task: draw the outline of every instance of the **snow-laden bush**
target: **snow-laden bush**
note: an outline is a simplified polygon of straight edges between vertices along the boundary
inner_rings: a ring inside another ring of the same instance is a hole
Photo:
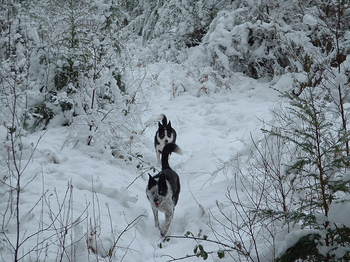
[[[129,83],[125,82],[125,72],[129,62],[128,55],[122,52],[119,36],[119,30],[123,23],[123,16],[113,1],[83,1],[41,1],[7,6],[13,13],[6,13],[7,9],[1,9],[8,19],[1,30],[1,46],[0,53],[2,70],[0,74],[1,87],[0,100],[1,106],[8,110],[14,95],[17,100],[16,110],[18,130],[33,132],[55,126],[79,126],[80,133],[76,135],[76,139],[85,139],[84,143],[91,144],[96,143],[99,147],[107,148],[110,152],[117,148],[122,151],[126,148],[125,144],[139,129],[137,116],[140,103],[138,93],[137,79],[130,79]],[[11,111],[5,111],[0,117],[1,122],[8,126],[11,121]]]
[[[152,57],[148,57],[148,62],[166,59],[173,62],[181,62],[183,49],[199,45],[209,26],[218,11],[226,6],[230,5],[230,1],[197,0],[195,1],[131,1],[133,8],[127,10],[130,15],[130,22],[123,30],[123,34],[130,38],[132,32],[142,37],[143,45],[147,46],[151,46],[154,53]]]
[[[253,16],[254,13],[249,6],[236,9],[220,11],[211,24],[202,44],[210,64],[218,74],[229,76],[231,72],[242,72],[251,77],[256,78],[272,78],[288,72],[299,72],[303,70],[305,57],[315,55],[316,49],[312,44],[302,22],[290,25],[288,25],[272,16],[268,19],[263,16]],[[281,13],[286,12],[280,8]]]
[[[180,2],[176,1],[158,1],[157,5],[153,4],[145,3],[143,5],[145,11],[144,14],[144,21],[142,29],[142,34],[145,41],[156,38],[169,38],[181,45],[194,46],[199,44],[203,35],[206,31],[209,24],[215,16],[217,11],[225,5],[225,1],[221,1],[221,3],[217,3],[217,1],[207,0],[199,0],[195,1],[184,1]]]
[[[241,72],[251,77],[270,79],[292,72],[301,72],[310,70],[310,60],[323,64],[325,60],[330,59],[335,66],[337,60],[343,60],[349,47],[349,35],[346,30],[348,23],[346,19],[347,5],[341,7],[341,11],[344,15],[340,18],[341,30],[337,33],[341,40],[338,44],[342,50],[338,58],[334,53],[336,44],[334,40],[335,33],[332,29],[336,23],[334,17],[336,10],[336,5],[331,3],[325,3],[321,1],[300,3],[299,1],[238,1],[234,3],[230,3],[223,1],[218,4],[209,12],[209,7],[214,5],[209,1],[195,1],[190,4],[186,2],[175,4],[171,1],[166,3],[160,1],[146,6],[138,5],[139,10],[148,10],[133,21],[139,24],[139,31],[143,38],[145,47],[149,55],[145,56],[146,61],[167,61],[194,65],[189,71],[203,70],[207,72],[196,76],[196,82],[203,78],[210,71],[209,75],[214,75],[216,80],[222,83],[222,78],[229,78],[233,72]],[[189,44],[193,37],[195,44]]]
[[[290,61],[286,57],[286,51],[282,49],[280,34],[282,30],[277,23],[267,23],[260,21],[254,23],[248,22],[242,22],[242,17],[246,10],[238,9],[230,12],[224,11],[218,14],[218,15],[211,24],[209,30],[202,43],[209,58],[210,63],[215,71],[224,76],[228,76],[232,72],[242,72],[254,78],[258,78],[271,76],[282,73],[285,68],[290,65]]]

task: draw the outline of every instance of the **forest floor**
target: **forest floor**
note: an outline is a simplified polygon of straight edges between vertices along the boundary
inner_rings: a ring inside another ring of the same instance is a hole
[[[36,143],[40,139],[33,159],[25,174],[25,181],[29,183],[22,195],[23,214],[33,206],[44,192],[51,192],[44,204],[52,209],[61,210],[57,216],[63,225],[65,221],[75,221],[74,232],[69,237],[74,243],[74,249],[69,249],[64,256],[67,260],[74,253],[75,261],[104,261],[109,249],[117,239],[114,261],[136,262],[167,261],[193,254],[193,249],[197,242],[188,239],[172,238],[168,241],[163,242],[158,231],[154,226],[153,215],[145,193],[148,177],[147,172],[141,177],[135,165],[125,162],[84,143],[73,141],[72,130],[64,127],[55,127],[26,138],[25,144]],[[171,154],[170,165],[180,176],[181,190],[170,232],[172,236],[184,236],[189,230],[193,235],[214,237],[212,230],[223,233],[222,228],[214,226],[211,221],[218,215],[217,201],[223,203],[228,202],[225,195],[234,175],[224,171],[225,163],[232,159],[247,156],[251,147],[251,137],[257,138],[261,135],[260,128],[272,118],[271,110],[278,102],[278,94],[266,83],[257,81],[239,74],[234,76],[229,90],[207,95],[197,96],[186,92],[174,97],[171,90],[159,84],[150,86],[147,82],[148,76],[161,72],[167,65],[158,65],[151,68],[143,83],[141,92],[148,99],[140,118],[144,124],[162,113],[166,115],[177,132],[177,143],[183,151],[183,155]],[[144,132],[132,146],[139,147],[144,165],[153,165],[159,170],[153,144],[154,135],[157,129],[157,123],[155,122],[146,128]],[[36,231],[44,211],[23,217],[22,222],[29,231]],[[98,255],[88,250],[86,244],[86,232],[90,232],[97,243]],[[220,248],[219,246],[203,242],[208,251]],[[217,261],[217,254],[209,255],[208,261]],[[28,248],[37,243],[28,241]],[[73,131],[79,134],[79,127]],[[47,254],[53,258],[57,254]],[[194,261],[195,257],[187,260]],[[121,239],[117,237],[122,233]],[[96,231],[95,235],[90,231]]]

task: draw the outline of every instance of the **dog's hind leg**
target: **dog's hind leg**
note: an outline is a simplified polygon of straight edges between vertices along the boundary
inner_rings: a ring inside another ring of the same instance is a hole
[[[157,208],[156,208],[152,206],[153,216],[154,214],[155,227],[160,228],[159,225],[158,211]]]
[[[165,237],[168,232],[171,222],[173,218],[173,211],[169,212],[166,212],[165,215],[165,222],[161,229],[161,236],[164,237]]]

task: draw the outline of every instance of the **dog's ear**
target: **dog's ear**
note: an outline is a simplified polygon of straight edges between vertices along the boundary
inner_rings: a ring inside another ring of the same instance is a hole
[[[172,128],[171,125],[171,121],[169,119],[169,122],[167,126],[170,130]]]
[[[159,178],[158,185],[158,194],[164,196],[167,194],[167,190],[166,177],[164,173],[162,173]]]
[[[157,181],[149,174],[149,178],[148,185],[147,189],[149,190],[153,187],[157,185]]]
[[[163,126],[159,121],[158,123],[158,129],[164,128],[163,127]]]

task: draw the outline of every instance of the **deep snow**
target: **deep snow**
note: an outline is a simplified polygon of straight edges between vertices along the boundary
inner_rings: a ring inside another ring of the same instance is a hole
[[[72,195],[67,197],[59,217],[64,221],[75,221],[74,234],[68,237],[74,242],[75,261],[93,261],[106,255],[113,242],[133,219],[138,218],[128,231],[118,240],[115,261],[164,261],[193,254],[194,241],[174,238],[167,242],[162,242],[159,232],[154,226],[152,211],[145,194],[145,188],[147,184],[147,173],[139,177],[136,168],[94,146],[87,146],[84,142],[84,127],[75,126],[74,128],[56,127],[32,135],[25,139],[24,143],[28,148],[28,155],[41,137],[33,158],[25,173],[24,180],[29,183],[24,189],[21,200],[23,214],[33,206],[43,192],[47,192],[47,201],[41,208],[40,204],[35,208],[36,212],[23,217],[23,226],[28,232],[35,232],[40,224],[41,215],[46,215],[48,206],[57,211],[68,188],[72,189]],[[263,122],[271,118],[271,109],[279,100],[277,93],[266,83],[257,81],[237,73],[231,77],[230,89],[221,92],[198,96],[186,92],[177,96],[173,96],[172,90],[161,84],[149,85],[152,75],[156,74],[161,78],[159,84],[173,81],[167,71],[170,65],[160,64],[148,68],[148,73],[142,85],[142,93],[147,95],[147,103],[140,117],[144,125],[162,113],[166,115],[178,133],[177,144],[183,149],[184,155],[173,154],[170,159],[170,165],[179,174],[181,181],[181,192],[171,229],[171,235],[182,236],[188,231],[212,236],[208,224],[209,213],[216,214],[216,200],[225,200],[225,194],[231,176],[215,172],[226,161],[235,156],[247,154],[246,146],[251,137],[259,136]],[[154,123],[148,127],[136,143],[139,147],[144,161],[158,168],[153,143],[153,139],[158,124]],[[98,257],[86,248],[86,233],[91,227],[91,223],[97,231]],[[28,247],[36,245],[35,238],[25,243]],[[208,261],[217,261],[216,255],[209,257]],[[207,244],[208,250],[220,247]],[[50,261],[57,255],[52,253],[48,255]]]

